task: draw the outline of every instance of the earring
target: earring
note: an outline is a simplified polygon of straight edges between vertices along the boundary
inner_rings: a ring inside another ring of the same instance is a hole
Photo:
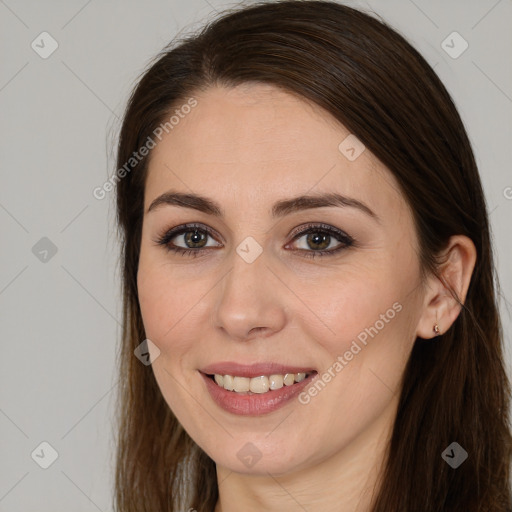
[[[441,335],[441,334],[438,324],[436,323],[433,328],[433,330],[436,335],[437,336]]]

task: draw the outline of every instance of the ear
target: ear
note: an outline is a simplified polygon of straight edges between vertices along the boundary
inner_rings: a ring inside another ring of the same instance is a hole
[[[452,294],[452,289],[463,305],[466,297],[476,260],[476,249],[471,239],[462,235],[456,235],[451,237],[446,248],[440,256],[441,263],[438,269],[437,276],[433,275],[429,276],[426,283],[423,310],[417,326],[416,335],[427,340],[437,336],[434,327],[437,323],[441,335],[445,333],[452,325],[460,313],[461,306]]]

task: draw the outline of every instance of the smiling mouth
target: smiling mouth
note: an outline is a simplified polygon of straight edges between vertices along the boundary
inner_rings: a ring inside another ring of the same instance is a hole
[[[255,377],[245,377],[229,375],[213,374],[206,374],[212,380],[221,388],[227,391],[242,395],[263,394],[280,389],[284,387],[291,387],[300,382],[317,373],[314,371],[304,373],[291,373],[281,374],[263,375]]]

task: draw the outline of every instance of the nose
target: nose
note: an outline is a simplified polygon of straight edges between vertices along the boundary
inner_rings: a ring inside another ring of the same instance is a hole
[[[249,264],[233,250],[232,267],[216,289],[217,296],[215,301],[214,320],[214,325],[223,331],[225,336],[238,341],[248,341],[256,338],[267,337],[280,331],[286,323],[286,299],[285,288],[269,266],[265,251],[254,261]]]

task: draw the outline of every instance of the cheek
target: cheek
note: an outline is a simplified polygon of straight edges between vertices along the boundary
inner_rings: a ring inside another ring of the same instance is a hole
[[[173,294],[169,293],[168,284],[162,272],[157,271],[155,267],[145,263],[142,257],[137,276],[138,296],[143,322],[147,337],[160,346],[165,333],[171,326],[171,319],[169,315],[169,311],[174,311],[175,301]]]
[[[147,336],[158,344],[165,345],[166,341],[175,330],[180,318],[184,317],[187,311],[192,309],[193,304],[197,302],[200,296],[199,284],[193,279],[187,280],[186,286],[182,285],[176,271],[163,259],[142,250],[140,258],[137,276],[138,297],[143,321]]]
[[[415,338],[413,328],[417,305],[415,297],[399,287],[393,286],[388,282],[386,288],[385,283],[376,283],[376,287],[358,283],[353,289],[332,297],[329,303],[329,323],[335,333],[316,338],[311,330],[309,335],[323,346],[324,352],[322,371],[318,380],[323,382],[304,392],[303,403],[316,402],[315,407],[318,412],[327,409],[335,403],[350,411],[359,411],[356,416],[349,418],[340,416],[332,420],[345,427],[350,423],[362,422],[380,412],[397,390]]]
[[[312,320],[304,327],[311,332],[312,339],[318,339],[321,335],[322,343],[330,354],[339,354],[349,349],[352,340],[359,338],[362,342],[368,336],[367,329],[372,329],[375,325],[379,331],[388,330],[388,325],[395,322],[397,305],[394,309],[392,304],[401,303],[404,299],[404,291],[396,279],[386,275],[382,272],[366,272],[361,269],[344,269],[343,273],[329,279],[316,281],[314,289],[310,284],[308,288],[296,288],[297,295],[302,298],[304,303],[313,315],[308,315]]]
[[[414,320],[418,306],[417,293],[411,293],[418,278],[413,265],[399,269],[400,262],[368,267],[347,267],[331,281],[315,288],[316,292],[308,294],[306,303],[319,317],[312,322],[303,321],[301,328],[322,350],[322,373],[319,377],[325,385],[326,391],[321,383],[303,395],[303,403],[316,402],[312,408],[317,413],[340,406],[349,411],[358,411],[357,415],[349,417],[337,416],[331,420],[341,428],[345,428],[350,424],[353,429],[379,414],[398,388],[414,339]]]
[[[189,279],[181,283],[178,273],[170,268],[168,264],[160,261],[151,261],[141,253],[137,278],[139,302],[146,336],[160,349],[160,355],[152,364],[152,369],[159,387],[165,400],[176,415],[181,418],[186,418],[189,413],[190,397],[183,389],[190,389],[188,380],[190,375],[182,370],[186,355],[195,345],[194,340],[197,340],[197,332],[192,326],[197,325],[197,316],[201,310],[200,299],[204,294],[204,289],[197,280]]]
[[[174,266],[157,255],[151,262],[149,258],[141,257],[137,278],[139,303],[146,336],[161,350],[161,357],[157,361],[174,375],[180,374],[197,364],[193,357],[197,352],[198,343],[205,338],[204,330],[210,317],[210,297],[208,293],[218,280],[218,274],[210,272],[207,276],[200,277],[197,272],[185,267]]]

